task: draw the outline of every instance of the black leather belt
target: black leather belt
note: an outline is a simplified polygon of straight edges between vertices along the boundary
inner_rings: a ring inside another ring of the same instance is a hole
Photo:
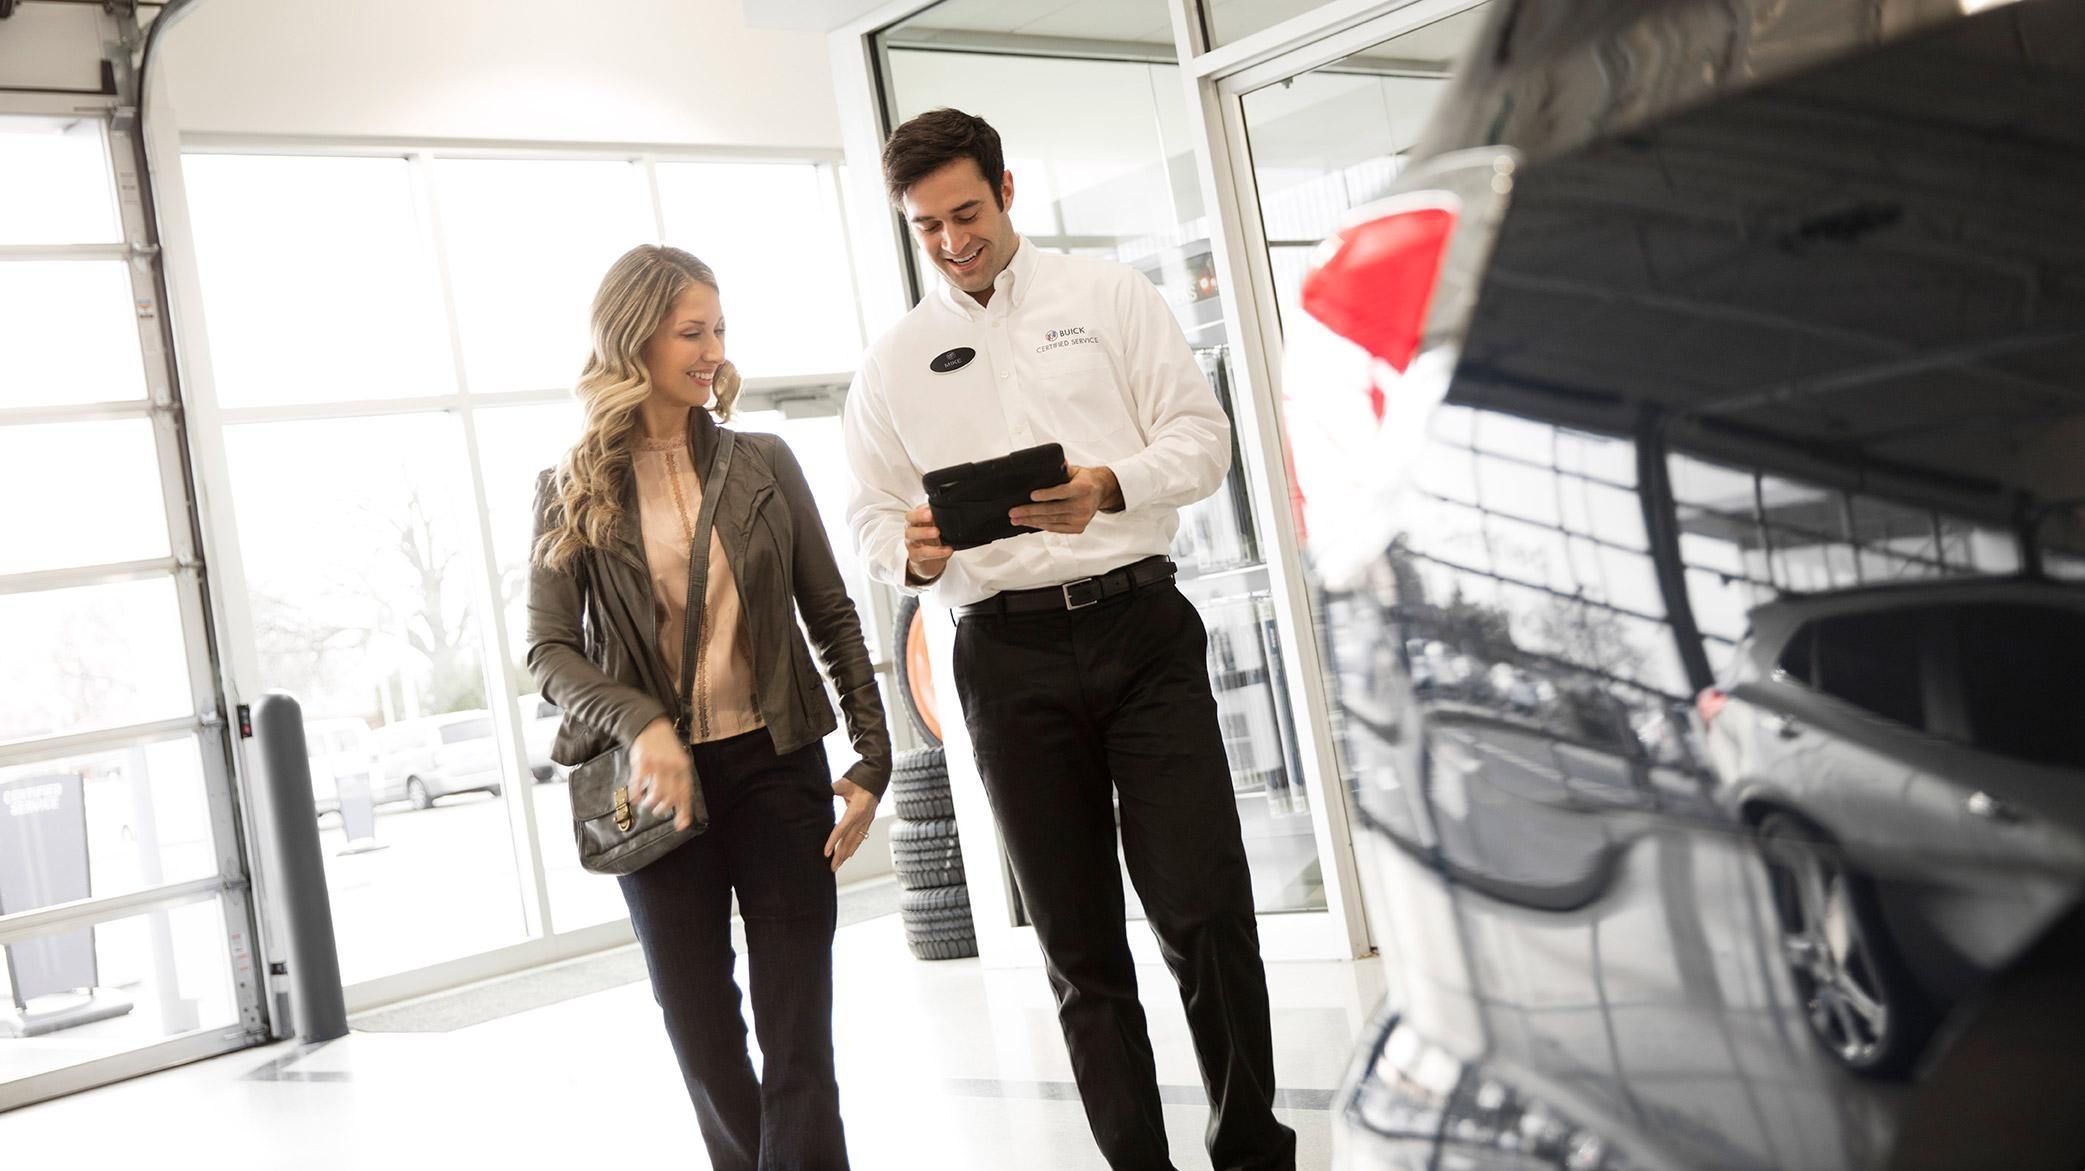
[[[1005,591],[975,603],[955,608],[956,617],[962,618],[1044,612],[1063,612],[1083,609],[1143,588],[1173,580],[1177,571],[1175,564],[1164,555],[1154,555],[1095,577],[1089,577],[1055,586]]]

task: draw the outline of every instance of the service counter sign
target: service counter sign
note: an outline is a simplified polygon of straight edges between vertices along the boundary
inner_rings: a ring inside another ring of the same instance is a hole
[[[0,914],[15,914],[86,898],[90,896],[84,785],[79,775],[69,774],[20,779],[0,784]],[[16,1006],[43,995],[93,988],[97,978],[93,931],[88,928],[9,945],[6,950]]]

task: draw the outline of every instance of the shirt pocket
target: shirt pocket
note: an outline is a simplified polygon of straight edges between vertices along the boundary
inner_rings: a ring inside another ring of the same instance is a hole
[[[1124,420],[1117,425],[1061,435],[1056,439],[1064,446],[1066,462],[1083,467],[1108,465],[1141,452],[1145,446],[1136,428]]]
[[[1140,448],[1135,418],[1131,412],[1128,394],[1107,350],[1100,344],[1082,344],[1046,351],[1035,356],[1036,384],[1030,388],[1029,411],[1050,439],[1064,444],[1073,463],[1090,463],[1097,447],[1109,458],[1118,458]]]
[[[1106,376],[1112,376],[1113,367],[1105,346],[1096,339],[1081,338],[1047,347],[1035,355],[1035,367],[1046,384],[1061,379],[1084,377],[1090,378],[1097,372]]]

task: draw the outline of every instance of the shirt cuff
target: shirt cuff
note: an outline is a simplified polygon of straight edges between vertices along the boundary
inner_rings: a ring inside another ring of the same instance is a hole
[[[1107,465],[1115,476],[1122,501],[1124,512],[1133,511],[1150,499],[1155,494],[1156,486],[1152,481],[1154,474],[1148,466],[1148,461],[1141,453]]]
[[[920,595],[941,578],[929,579],[918,578],[913,571],[908,557],[904,556],[901,536],[900,548],[896,561],[896,574],[891,580],[892,586],[904,595]]]

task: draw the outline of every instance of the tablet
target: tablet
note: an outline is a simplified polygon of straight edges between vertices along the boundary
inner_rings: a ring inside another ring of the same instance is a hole
[[[1017,451],[991,459],[956,465],[929,472],[921,479],[943,545],[959,550],[978,547],[1013,536],[1041,530],[1012,523],[1008,515],[1013,508],[1032,503],[1033,491],[1065,484],[1070,478],[1061,444],[1049,443]]]

